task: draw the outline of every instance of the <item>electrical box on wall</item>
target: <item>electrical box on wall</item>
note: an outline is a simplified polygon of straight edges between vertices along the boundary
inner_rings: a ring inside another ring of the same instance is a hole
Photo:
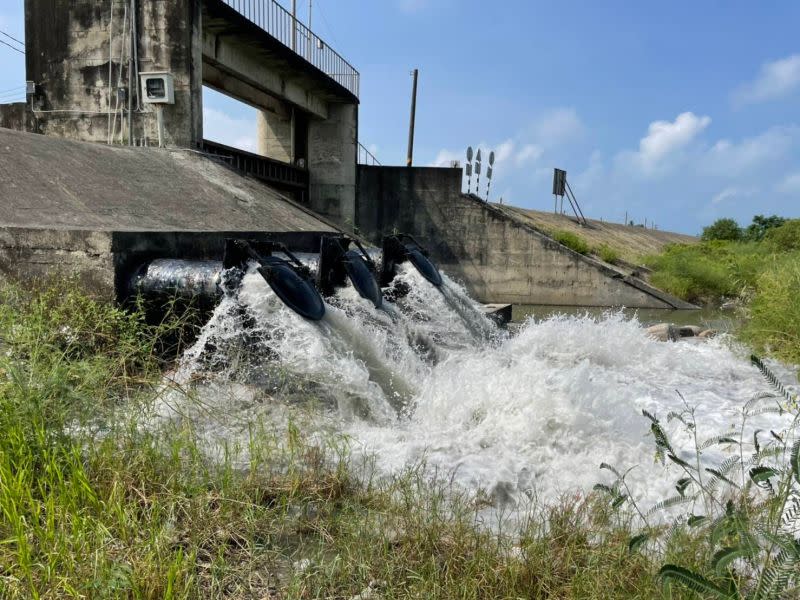
[[[140,73],[141,91],[141,98],[144,103],[153,104],[174,104],[174,89],[173,74],[166,72],[148,72],[144,73]]]

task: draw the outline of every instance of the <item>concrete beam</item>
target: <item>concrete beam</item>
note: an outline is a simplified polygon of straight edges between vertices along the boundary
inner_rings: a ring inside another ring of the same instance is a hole
[[[257,114],[258,153],[266,157],[290,163],[294,161],[293,130],[291,115],[286,116],[281,114],[260,110]]]
[[[292,76],[293,71],[283,69],[277,62],[273,63],[267,62],[258,49],[243,43],[234,36],[215,34],[204,29],[202,39],[202,50],[204,65],[203,80],[211,86],[254,105],[263,107],[261,94],[268,94],[289,103],[322,119],[328,119],[328,102],[303,85],[300,80]]]

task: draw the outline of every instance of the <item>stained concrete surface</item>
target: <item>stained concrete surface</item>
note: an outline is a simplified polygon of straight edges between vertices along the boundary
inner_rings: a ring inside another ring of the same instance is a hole
[[[193,151],[115,147],[0,129],[0,275],[28,280],[60,274],[78,277],[86,289],[105,297],[118,297],[127,272],[147,259],[161,257],[221,258],[225,237],[257,238],[268,233],[289,237],[305,246],[318,244],[319,234],[336,231],[333,225],[253,178],[245,177],[221,163]]]
[[[110,231],[335,231],[333,225],[253,178],[244,177],[224,164],[193,151],[108,146],[0,129],[0,197],[3,209],[0,215],[0,226]]]

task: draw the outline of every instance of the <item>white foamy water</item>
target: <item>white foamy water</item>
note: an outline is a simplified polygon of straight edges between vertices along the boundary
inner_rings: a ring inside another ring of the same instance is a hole
[[[622,469],[636,467],[628,477],[645,507],[670,495],[679,470],[654,463],[654,445],[643,409],[660,417],[683,458],[694,445],[666,415],[685,408],[679,392],[696,411],[699,440],[739,428],[742,406],[756,394],[771,390],[743,350],[720,338],[703,343],[663,343],[650,339],[637,321],[611,313],[602,318],[555,317],[539,323],[528,321],[513,335],[498,333],[459,286],[447,279],[444,294],[407,267],[398,277],[412,292],[380,311],[347,287],[331,300],[325,319],[318,323],[307,322],[280,303],[258,273],[248,273],[237,298],[225,298],[175,376],[181,385],[199,388],[204,405],[213,405],[215,410],[191,412],[208,444],[235,444],[237,436],[248,435],[245,423],[259,415],[283,424],[293,410],[302,411],[311,427],[348,434],[355,452],[374,457],[378,472],[389,475],[422,462],[469,490],[487,489],[503,500],[520,501],[532,495],[546,501],[576,490],[589,490],[595,482],[610,480],[598,467],[603,461]],[[745,439],[751,439],[754,428],[780,431],[789,424],[786,416],[762,415],[747,423]],[[726,448],[710,448],[706,456],[713,461],[725,458]]]

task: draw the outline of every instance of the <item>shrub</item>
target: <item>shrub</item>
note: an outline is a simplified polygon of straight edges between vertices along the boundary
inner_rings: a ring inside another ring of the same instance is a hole
[[[720,240],[727,241],[737,241],[742,239],[742,231],[738,224],[735,220],[728,218],[718,219],[718,220],[711,225],[704,228],[701,236],[704,241]]]
[[[761,215],[755,215],[752,222],[743,233],[744,239],[751,241],[759,241],[763,240],[765,236],[771,229],[779,227],[787,221],[786,219],[775,215],[768,217]]]
[[[771,229],[766,233],[765,238],[767,244],[773,251],[780,252],[795,251],[800,250],[800,219],[795,219],[787,221],[779,227]]]
[[[674,586],[673,593],[682,587],[708,598],[770,600],[796,596],[800,583],[800,543],[795,538],[800,522],[800,440],[796,438],[800,421],[797,399],[790,394],[761,360],[753,355],[752,360],[775,389],[758,393],[742,407],[740,423],[711,437],[696,419],[696,411],[682,397],[684,409],[667,414],[667,425],[653,413],[643,410],[653,438],[656,461],[664,467],[677,468],[676,493],[649,508],[641,505],[625,478],[631,469],[624,471],[602,462],[600,468],[609,471],[615,478],[611,484],[599,483],[594,487],[606,496],[611,507],[620,512],[637,515],[645,528],[630,539],[629,550],[635,552],[666,544],[662,566],[658,575],[664,586]],[[765,413],[789,414],[784,427],[767,435],[757,428],[750,439],[750,421]],[[671,527],[656,526],[650,519],[660,512],[672,522]],[[694,450],[673,447],[673,440],[694,440]]]
[[[651,279],[653,285],[691,302],[717,302],[724,297],[734,295],[739,291],[738,278],[732,267],[731,252],[726,243],[715,242],[697,245],[673,245],[668,247],[662,255],[645,258],[646,264],[654,269]]]
[[[589,250],[589,245],[581,236],[572,232],[561,230],[557,230],[552,235],[554,240],[580,254],[588,254]]]
[[[749,319],[744,331],[745,337],[759,349],[766,350],[785,360],[795,363],[800,362],[800,252],[784,256],[777,260],[758,277],[755,293],[749,307]]]
[[[605,262],[612,264],[616,264],[620,259],[619,255],[617,251],[606,244],[602,244],[604,245],[599,246],[595,251],[600,258]]]

